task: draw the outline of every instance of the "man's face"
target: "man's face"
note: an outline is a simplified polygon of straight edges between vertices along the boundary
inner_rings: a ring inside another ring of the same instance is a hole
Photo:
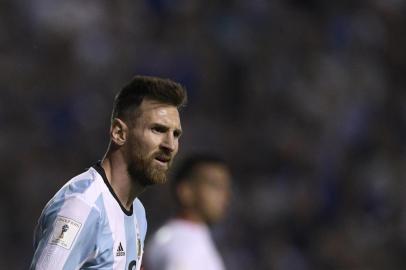
[[[231,176],[227,167],[221,164],[208,164],[200,164],[196,169],[195,178],[192,184],[195,197],[194,204],[195,211],[197,211],[203,219],[209,224],[216,222],[224,216],[230,199],[231,181]]]
[[[165,104],[145,98],[137,110],[136,115],[129,126],[129,131],[127,149],[127,157],[128,171],[131,177],[145,186],[154,184],[165,183],[167,178],[167,173],[178,150],[179,138],[181,134],[181,127],[179,113],[176,107],[171,105]]]

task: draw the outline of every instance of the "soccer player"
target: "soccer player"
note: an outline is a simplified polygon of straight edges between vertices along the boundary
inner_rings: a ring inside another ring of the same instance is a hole
[[[110,131],[110,142],[104,158],[91,168],[68,181],[45,206],[39,219],[34,238],[35,251],[30,269],[56,270],[61,269],[110,269],[131,270],[140,269],[147,226],[144,207],[137,198],[148,186],[165,182],[168,170],[177,152],[181,128],[179,110],[186,101],[186,92],[182,86],[170,80],[152,77],[137,76],[117,94],[114,100]]]
[[[198,155],[190,157],[183,162],[179,168],[172,182],[173,192],[178,208],[177,216],[169,221],[155,233],[148,245],[146,251],[145,266],[147,270],[225,270],[224,265],[211,237],[209,230],[209,225],[213,224],[223,217],[230,197],[231,176],[228,168],[224,162],[216,157],[208,155]]]

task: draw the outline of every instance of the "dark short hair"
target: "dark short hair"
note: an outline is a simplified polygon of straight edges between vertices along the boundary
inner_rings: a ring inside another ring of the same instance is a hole
[[[200,154],[193,154],[183,159],[181,163],[179,163],[174,172],[171,181],[171,186],[172,192],[176,200],[176,189],[179,184],[184,182],[193,180],[193,174],[198,167],[198,166],[203,165],[209,164],[222,165],[227,166],[225,160],[218,156],[211,154],[202,153]]]
[[[114,100],[111,120],[118,118],[125,120],[129,119],[130,114],[137,109],[145,98],[151,99],[160,102],[177,107],[179,111],[187,102],[187,94],[185,88],[181,85],[169,79],[167,79],[149,76],[141,76],[137,75],[117,93]]]

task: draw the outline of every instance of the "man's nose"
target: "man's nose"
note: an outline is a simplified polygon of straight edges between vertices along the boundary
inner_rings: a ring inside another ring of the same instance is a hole
[[[171,134],[167,134],[161,144],[161,148],[162,147],[166,149],[171,152],[175,151],[176,149],[176,144],[174,136]]]

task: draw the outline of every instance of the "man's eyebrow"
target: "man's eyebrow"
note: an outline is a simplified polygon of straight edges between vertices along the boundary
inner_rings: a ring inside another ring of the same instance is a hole
[[[170,128],[166,125],[159,123],[154,123],[152,124],[154,127],[163,128],[161,129],[166,129],[166,130]]]
[[[170,129],[167,125],[159,123],[154,123],[153,125],[154,127],[166,130],[169,130]],[[183,132],[181,128],[176,128],[174,131],[175,134],[176,132],[179,137]]]

